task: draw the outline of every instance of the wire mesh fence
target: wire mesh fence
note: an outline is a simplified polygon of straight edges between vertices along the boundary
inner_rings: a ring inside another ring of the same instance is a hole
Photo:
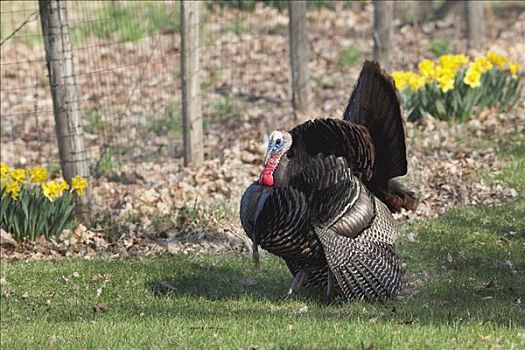
[[[180,3],[176,1],[135,2],[131,1],[69,1],[67,5],[67,20],[72,46],[76,82],[85,140],[92,170],[99,173],[110,171],[120,163],[181,156],[182,149],[180,51]],[[213,126],[219,124],[236,125],[242,118],[242,104],[255,101],[276,106],[289,105],[289,81],[287,29],[287,16],[285,12],[265,23],[241,10],[233,10],[225,6],[207,4],[200,20],[202,55],[202,98],[205,133],[213,139],[222,137]],[[43,163],[58,169],[59,160],[54,125],[52,98],[49,87],[45,53],[37,1],[22,2],[2,2],[1,88],[2,160],[14,164]],[[210,147],[206,152],[207,158],[217,156],[219,150]]]
[[[138,3],[130,2],[68,2],[68,22],[73,52],[76,81],[88,153],[95,167],[109,167],[112,156],[123,156],[132,159],[145,153],[133,151],[138,141],[147,139],[147,131],[163,125],[156,118],[162,115],[176,112],[179,100],[177,92],[180,82],[178,75],[178,4],[171,2]],[[27,134],[28,141],[42,143],[36,147],[26,147],[21,162],[37,162],[43,159],[58,162],[54,130],[53,112],[47,77],[46,63],[39,20],[23,28],[2,45],[2,144],[18,148],[18,152],[3,149],[3,160],[6,154],[20,152],[21,145],[12,142],[24,137],[20,132]],[[38,10],[38,4],[20,2],[2,6],[2,24],[8,18],[22,15],[31,15]]]
[[[160,161],[178,159],[182,156],[181,79],[181,25],[180,1],[67,1],[67,12],[80,112],[90,168],[94,174],[107,174],[124,163]],[[289,19],[286,2],[257,3],[253,1],[219,2],[203,2],[200,20],[201,71],[201,91],[199,97],[202,104],[205,139],[204,152],[207,159],[219,157],[232,136],[231,131],[239,132],[259,127],[266,130],[282,127],[281,116],[292,114],[291,72],[289,50]],[[1,152],[2,161],[15,165],[45,164],[58,170],[59,160],[44,44],[37,1],[1,2],[1,82],[0,86]],[[335,115],[343,109],[363,58],[372,58],[373,16],[372,3],[368,1],[351,2],[319,1],[310,4],[307,14],[309,83],[312,90],[312,109],[310,117]],[[394,67],[404,69],[418,61],[428,50],[415,42],[431,46],[426,32],[405,26],[398,18],[392,47],[416,46],[417,56],[401,49],[392,51]],[[460,42],[461,31],[459,26],[445,21],[439,25],[452,34],[455,42]],[[445,50],[455,49],[445,40],[441,40]]]

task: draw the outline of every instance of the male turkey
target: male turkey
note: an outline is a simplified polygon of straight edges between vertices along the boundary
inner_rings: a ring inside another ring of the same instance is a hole
[[[283,258],[294,276],[289,293],[303,286],[315,285],[327,287],[327,297],[331,298],[335,290],[347,297],[358,297],[370,300],[382,300],[388,296],[396,294],[399,288],[399,271],[392,245],[396,232],[390,210],[398,211],[402,208],[413,209],[416,204],[415,196],[391,179],[406,174],[407,167],[404,132],[399,103],[394,83],[375,62],[366,61],[344,114],[344,120],[318,119],[301,124],[290,131],[273,131],[264,161],[264,168],[259,179],[247,188],[241,201],[241,223],[254,244],[254,254],[259,245],[270,252]],[[333,285],[332,274],[336,277],[337,284]]]

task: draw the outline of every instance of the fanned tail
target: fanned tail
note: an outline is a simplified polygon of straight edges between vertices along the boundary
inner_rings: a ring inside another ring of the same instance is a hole
[[[352,93],[342,119],[366,126],[372,138],[376,154],[374,175],[367,186],[393,211],[398,211],[402,208],[413,210],[417,204],[414,194],[400,187],[389,184],[389,180],[407,173],[405,134],[400,105],[400,100],[393,80],[387,73],[383,71],[378,63],[373,61],[365,61],[362,71]]]

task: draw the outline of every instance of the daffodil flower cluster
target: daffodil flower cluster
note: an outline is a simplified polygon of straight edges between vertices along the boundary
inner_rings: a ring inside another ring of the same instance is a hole
[[[18,240],[26,238],[33,240],[42,234],[46,237],[58,235],[66,228],[71,228],[75,221],[75,201],[73,195],[83,196],[89,184],[85,178],[77,176],[72,179],[70,185],[64,179],[50,179],[47,170],[41,167],[29,167],[24,169],[16,168],[10,168],[6,163],[0,163],[0,180],[1,184],[0,191],[0,227],[10,233]]]
[[[80,196],[83,196],[88,185],[87,179],[77,176],[73,178],[71,187],[62,179],[56,179],[48,181],[49,174],[46,169],[41,167],[35,167],[23,169],[17,168],[10,168],[6,163],[0,163],[0,178],[1,188],[5,190],[5,194],[14,200],[18,199],[21,190],[25,185],[28,189],[35,188],[35,185],[40,186],[43,194],[49,201],[53,201],[62,196],[64,192],[69,190],[76,193]]]
[[[517,62],[510,61],[505,57],[489,50],[486,56],[481,56],[472,61],[466,56],[461,54],[455,55],[443,55],[439,58],[437,63],[429,59],[422,60],[418,65],[418,72],[408,71],[395,71],[392,75],[398,89],[403,90],[410,86],[411,91],[416,91],[428,84],[436,83],[440,90],[445,93],[454,89],[456,78],[462,69],[469,63],[468,68],[464,76],[463,83],[473,88],[480,87],[482,74],[489,71],[495,67],[500,70],[510,72],[513,79],[517,79],[520,66]]]
[[[25,169],[10,169],[8,165],[4,163],[0,163],[0,180],[1,188],[5,189],[5,193],[15,200],[18,198],[22,187],[22,183],[24,182],[25,178]]]
[[[63,192],[69,190],[69,185],[64,180],[60,179],[56,179],[51,181],[47,183],[42,183],[42,191],[45,197],[51,201],[53,201],[60,197],[61,197]]]
[[[496,106],[501,109],[511,109],[517,101],[521,90],[520,65],[493,51],[488,51],[486,55],[472,58],[462,54],[453,55],[449,54],[440,56],[437,60],[424,59],[417,65],[417,70],[397,71],[391,73],[394,81],[403,98],[405,108],[411,110],[409,120],[417,120],[424,114],[430,114],[441,119],[458,118],[462,120],[469,118],[472,112],[483,108]]]

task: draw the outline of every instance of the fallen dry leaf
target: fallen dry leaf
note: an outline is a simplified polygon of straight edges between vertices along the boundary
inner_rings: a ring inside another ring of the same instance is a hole
[[[14,292],[9,288],[2,288],[2,292],[1,293],[2,297],[8,298],[12,296],[13,296]]]
[[[4,248],[15,249],[18,245],[18,244],[11,234],[7,232],[2,229],[0,229],[0,246]]]
[[[301,306],[298,310],[298,313],[301,314],[308,312],[309,309],[307,305],[305,305]]]
[[[104,303],[97,303],[94,307],[95,314],[96,313],[104,313],[108,311],[108,305]]]

